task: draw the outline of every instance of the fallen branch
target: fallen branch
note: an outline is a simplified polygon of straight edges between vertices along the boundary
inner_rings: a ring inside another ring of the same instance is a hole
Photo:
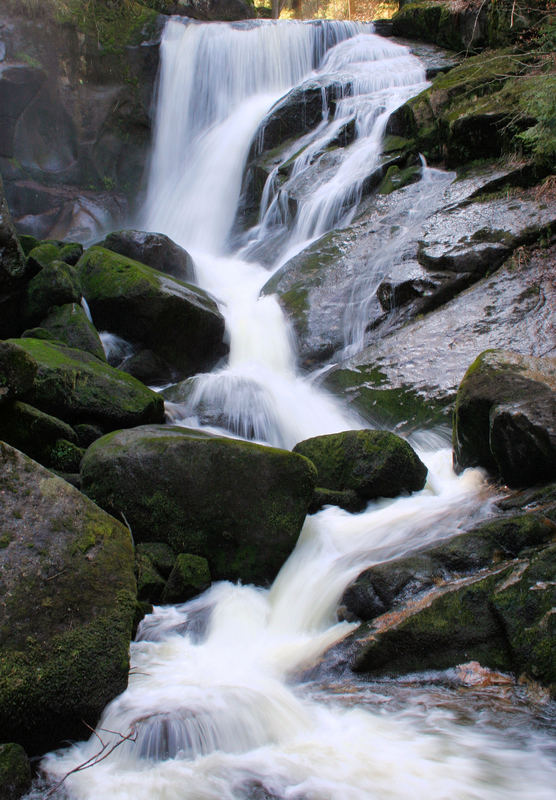
[[[104,742],[97,731],[83,721],[83,723],[99,741],[101,746],[100,750],[88,759],[66,773],[49,791],[45,796],[45,800],[53,796],[70,775],[84,770],[94,766],[105,759],[126,741],[136,742],[136,732],[133,726],[127,735],[125,735],[117,731],[113,731],[106,729],[99,729],[101,730],[120,737],[120,739],[110,746],[108,743]]]

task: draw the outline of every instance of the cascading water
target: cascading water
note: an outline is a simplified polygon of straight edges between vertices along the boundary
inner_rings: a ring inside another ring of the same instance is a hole
[[[118,748],[94,767],[68,775],[63,787],[71,800],[227,800],[277,798],[296,800],[359,800],[408,797],[425,800],[551,799],[556,775],[541,735],[521,728],[508,742],[482,714],[474,726],[461,724],[450,709],[429,708],[424,700],[388,713],[377,706],[387,698],[351,681],[352,702],[292,678],[355,627],[335,619],[335,609],[346,585],[366,566],[392,558],[457,530],[462,521],[485,516],[492,501],[480,471],[469,470],[458,478],[452,473],[450,451],[437,445],[419,452],[430,470],[426,488],[410,497],[372,503],[359,515],[329,507],[307,520],[296,549],[269,590],[220,582],[188,604],[156,608],[143,622],[133,647],[129,688],[104,711],[98,736]],[[323,122],[308,137],[288,180],[295,181],[322,157],[339,126],[354,117],[357,137],[343,155],[301,199],[288,238],[276,252],[274,266],[332,225],[345,224],[353,214],[364,178],[379,154],[378,144],[388,112],[423,85],[424,71],[405,49],[376,38],[368,27],[345,23],[206,25],[170,21],[164,38],[157,132],[146,211],[146,226],[169,235],[193,253],[201,285],[220,300],[232,345],[228,367],[198,378],[189,401],[172,409],[190,425],[198,421],[202,404],[217,406],[224,427],[236,434],[288,447],[310,435],[355,427],[360,423],[296,373],[294,354],[279,307],[272,297],[258,298],[269,271],[253,261],[253,254],[272,226],[286,230],[287,220],[273,212],[272,188],[268,187],[260,220],[241,245],[242,253],[226,251],[240,195],[242,170],[255,132],[274,101],[308,76],[335,72],[351,89],[330,120],[323,102]],[[54,782],[95,756],[100,741],[97,737],[46,758],[43,767]]]

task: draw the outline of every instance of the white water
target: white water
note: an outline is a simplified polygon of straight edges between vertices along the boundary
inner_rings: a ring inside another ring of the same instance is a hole
[[[222,583],[184,606],[159,608],[144,620],[133,648],[129,688],[107,708],[98,729],[102,741],[115,743],[132,731],[137,741],[122,744],[100,764],[69,776],[64,785],[71,800],[240,800],[260,800],[266,796],[299,800],[361,800],[366,799],[483,800],[552,798],[556,772],[544,750],[543,738],[529,731],[507,742],[491,726],[463,726],[447,711],[418,706],[387,714],[361,704],[351,707],[296,682],[295,676],[354,628],[336,620],[335,611],[345,586],[365,567],[456,532],[463,522],[485,515],[491,501],[482,474],[475,469],[455,477],[448,448],[420,448],[430,473],[425,489],[409,497],[373,503],[357,516],[331,507],[307,520],[296,549],[270,590]],[[182,410],[189,423],[202,401],[218,405],[232,432],[288,447],[311,435],[360,425],[337,403],[296,374],[295,357],[280,308],[273,298],[257,299],[268,271],[225,250],[239,198],[242,167],[253,135],[272,102],[322,64],[348,74],[353,62],[364,89],[360,104],[351,96],[349,114],[358,114],[359,137],[340,166],[301,206],[288,248],[294,250],[325,227],[346,221],[353,212],[345,198],[356,200],[365,168],[375,160],[386,109],[402,101],[422,71],[406,51],[349,25],[188,25],[170,22],[165,39],[158,124],[147,208],[148,227],[168,234],[194,254],[201,284],[221,301],[231,343],[229,367],[197,381],[195,400]],[[100,739],[92,739],[46,759],[43,766],[53,781],[96,754]],[[380,68],[379,94],[361,79],[385,57],[390,63]],[[252,238],[265,236],[264,215]],[[393,80],[388,93],[382,84],[387,75]],[[313,141],[327,136],[323,125]],[[326,44],[340,43],[325,56]]]

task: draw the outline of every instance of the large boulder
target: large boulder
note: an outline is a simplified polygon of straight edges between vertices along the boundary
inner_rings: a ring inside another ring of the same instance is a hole
[[[88,449],[81,465],[82,490],[102,507],[118,516],[123,512],[131,527],[136,541],[165,541],[178,553],[189,553],[207,558],[213,579],[225,579],[264,584],[272,581],[294,546],[303,523],[314,488],[315,469],[308,460],[297,454],[244,441],[215,437],[178,427],[147,426],[108,435],[97,441]]]
[[[77,444],[77,436],[74,430],[65,422],[41,411],[26,403],[17,401],[4,404],[0,418],[0,439],[25,453],[43,465],[51,467],[55,466],[55,454],[58,443],[62,440],[67,443]]]
[[[460,385],[456,400],[453,437],[455,466],[459,470],[469,466],[482,466],[500,477],[511,486],[525,486],[553,479],[556,475],[556,359],[536,358],[502,350],[490,350],[481,354],[468,369]]]
[[[386,431],[368,430],[354,430],[314,437],[297,444],[292,451],[303,455],[314,463],[318,471],[317,484],[321,488],[339,491],[353,491],[361,500],[366,501],[379,497],[395,497],[402,493],[417,491],[424,487],[428,470],[407,442],[394,434]]]
[[[104,431],[152,422],[162,422],[164,418],[163,398],[132,377],[108,365],[89,353],[44,340],[28,338],[22,338],[8,341],[15,359],[19,359],[22,352],[30,356],[36,365],[36,373],[31,387],[20,394],[20,398],[43,411],[70,423],[97,423]]]
[[[29,759],[23,748],[19,745],[15,743],[0,744],[0,797],[4,800],[19,800],[29,789],[31,785],[31,768]]]
[[[195,282],[195,268],[193,260],[189,253],[163,234],[128,229],[110,233],[98,246],[108,249],[184,281]]]
[[[97,328],[110,331],[155,353],[167,362],[169,368],[182,377],[201,371],[208,371],[227,350],[223,342],[224,321],[213,299],[199,288],[170,277],[139,262],[100,247],[94,247],[85,252],[77,265],[84,292]]]
[[[3,525],[0,543],[0,606],[2,613],[0,628],[0,728],[3,738],[20,744],[32,755],[58,747],[69,738],[81,739],[88,734],[83,722],[94,727],[106,703],[126,688],[129,663],[129,646],[136,601],[131,537],[126,527],[108,515],[70,485],[6,444],[0,442],[0,488],[3,505]]]
[[[0,346],[0,401],[17,399],[32,389],[37,374],[37,365],[32,356],[18,346],[17,342],[1,341]]]
[[[81,286],[74,267],[69,265],[64,262],[55,260],[51,263],[42,267],[36,276],[27,284],[23,307],[23,314],[25,325],[37,325],[54,307],[74,303],[79,303],[81,299]]]

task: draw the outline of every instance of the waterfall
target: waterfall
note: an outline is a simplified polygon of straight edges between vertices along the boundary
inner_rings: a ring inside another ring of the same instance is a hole
[[[507,738],[488,719],[487,710],[478,725],[463,724],[449,704],[436,708],[415,690],[414,700],[389,710],[389,698],[354,678],[344,695],[294,678],[357,626],[336,620],[335,609],[345,587],[367,566],[383,562],[457,531],[462,521],[485,516],[493,497],[480,470],[468,470],[458,478],[451,470],[451,451],[433,437],[432,445],[418,448],[430,471],[425,489],[409,497],[371,502],[359,515],[328,507],[307,520],[295,550],[270,589],[220,582],[186,605],[158,607],[143,621],[131,650],[132,666],[128,689],[105,709],[97,735],[118,748],[92,768],[71,773],[63,786],[71,800],[268,800],[447,800],[550,800],[556,776],[539,735],[515,728]],[[271,271],[332,226],[346,224],[354,215],[364,179],[380,155],[379,143],[389,111],[424,86],[424,68],[405,48],[375,37],[370,26],[334,22],[209,24],[170,20],[164,36],[155,142],[144,218],[146,227],[165,233],[192,252],[201,285],[219,300],[230,339],[230,364],[214,373],[197,377],[187,401],[172,408],[177,420],[203,426],[203,407],[216,406],[222,427],[230,433],[288,447],[311,435],[361,426],[351,413],[296,372],[294,347],[276,299],[258,296]],[[323,97],[323,122],[305,136],[283,191],[299,187],[317,162],[321,167],[300,193],[295,219],[278,212],[275,190],[267,184],[258,223],[234,244],[231,233],[240,197],[243,171],[255,134],[272,105],[296,85],[332,74],[351,91],[338,99],[332,116]],[[98,737],[46,757],[42,766],[54,782],[95,755]],[[328,169],[327,146],[347,120],[354,120],[355,139]],[[274,257],[263,267],[255,258],[273,229],[279,233]]]

